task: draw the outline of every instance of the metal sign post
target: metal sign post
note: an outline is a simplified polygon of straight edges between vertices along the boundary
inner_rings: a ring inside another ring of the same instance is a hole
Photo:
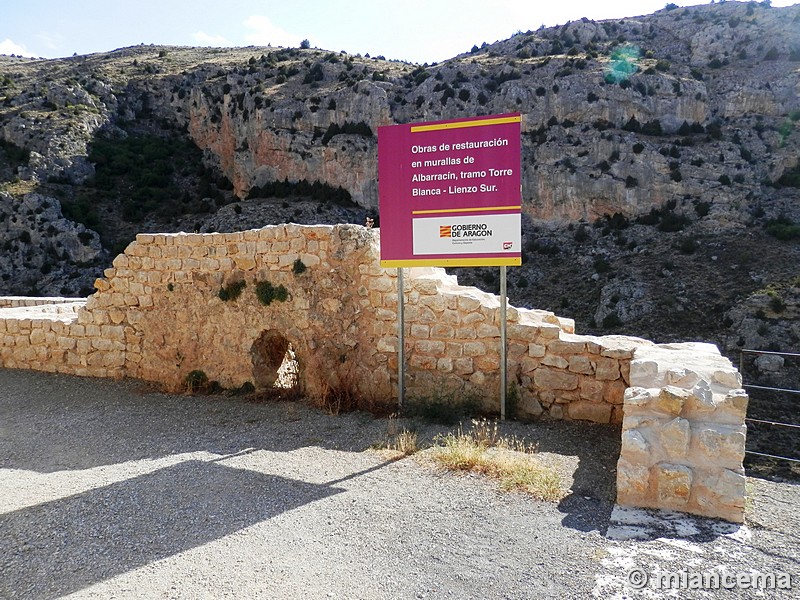
[[[404,402],[404,367],[405,363],[404,358],[404,281],[403,267],[397,268],[398,282],[398,408],[402,409]]]
[[[507,270],[506,266],[501,266],[500,269],[500,366],[500,417],[503,422],[506,418],[507,367]]]

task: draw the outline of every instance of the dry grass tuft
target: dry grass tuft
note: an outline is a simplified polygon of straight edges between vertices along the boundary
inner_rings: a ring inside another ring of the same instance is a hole
[[[538,445],[529,443],[515,437],[507,438],[499,436],[496,422],[493,424],[483,421],[473,421],[473,429],[466,434],[460,426],[457,433],[452,433],[440,438],[440,444],[434,447],[431,452],[433,460],[450,470],[477,472],[498,480],[503,490],[523,491],[541,500],[558,501],[565,495],[560,476],[552,469],[541,465],[533,455],[538,449]]]
[[[388,416],[387,425],[387,434],[385,440],[374,445],[373,447],[379,450],[387,451],[394,456],[409,456],[419,451],[418,437],[416,432],[405,428],[399,429],[397,420],[399,416],[395,413]]]

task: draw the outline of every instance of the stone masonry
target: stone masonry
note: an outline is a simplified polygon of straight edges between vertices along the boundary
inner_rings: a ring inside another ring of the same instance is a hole
[[[97,290],[88,300],[0,298],[0,366],[100,377],[134,377],[180,388],[192,370],[201,370],[224,387],[238,387],[249,381],[258,389],[272,386],[289,344],[297,360],[299,385],[305,394],[316,395],[347,387],[373,405],[392,403],[397,396],[397,270],[379,267],[379,231],[352,225],[304,226],[291,224],[233,233],[193,234],[140,234],[94,284]],[[737,371],[713,346],[702,344],[659,345],[630,336],[576,336],[573,321],[545,311],[508,307],[508,382],[517,389],[517,414],[523,418],[575,419],[623,424],[623,443],[618,472],[618,500],[623,504],[669,508],[741,521],[743,513],[744,412],[748,403]],[[406,389],[409,397],[444,393],[475,395],[490,410],[497,410],[500,366],[499,297],[457,283],[456,278],[437,268],[406,269],[405,310]],[[265,306],[257,295],[271,289],[274,299]],[[224,300],[224,291],[237,288],[242,293]]]

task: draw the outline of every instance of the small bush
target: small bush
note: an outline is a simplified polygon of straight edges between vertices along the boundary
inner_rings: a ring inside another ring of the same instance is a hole
[[[707,216],[710,212],[711,204],[706,201],[699,201],[695,203],[694,207],[697,214],[700,218]]]
[[[233,282],[223,287],[221,287],[218,293],[218,297],[223,301],[235,300],[239,297],[246,286],[246,282],[243,280]]]
[[[270,305],[274,301],[285,302],[288,298],[288,289],[283,285],[274,286],[270,281],[261,281],[256,284],[256,294],[260,303],[266,306]]]
[[[787,241],[795,239],[800,239],[800,225],[795,224],[791,219],[784,215],[781,215],[774,219],[770,219],[765,225],[766,232],[777,239],[783,241]]]
[[[619,316],[616,312],[611,312],[603,318],[602,325],[603,329],[609,329],[618,327],[622,325],[623,323]]]
[[[303,273],[307,270],[306,266],[300,258],[297,258],[294,262],[292,267],[292,271],[295,275],[299,275]]]
[[[191,370],[184,379],[185,388],[188,393],[201,392],[207,389],[209,385],[209,379],[203,370]]]
[[[682,254],[690,255],[694,253],[698,248],[698,244],[695,239],[691,237],[687,237],[682,239],[679,244],[679,249]]]
[[[772,311],[776,313],[782,313],[786,308],[786,304],[783,299],[778,296],[773,296],[769,302],[769,306]]]

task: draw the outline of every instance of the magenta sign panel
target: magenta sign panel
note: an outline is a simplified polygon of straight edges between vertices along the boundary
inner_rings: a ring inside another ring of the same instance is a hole
[[[472,266],[521,265],[520,114],[514,113],[466,119],[387,126],[378,128],[379,190],[381,233],[381,265],[385,267],[430,266]]]

